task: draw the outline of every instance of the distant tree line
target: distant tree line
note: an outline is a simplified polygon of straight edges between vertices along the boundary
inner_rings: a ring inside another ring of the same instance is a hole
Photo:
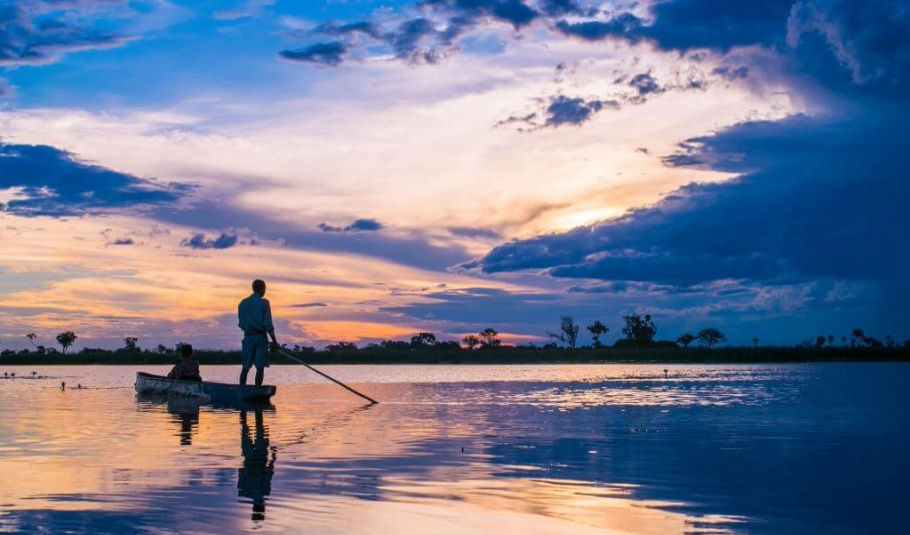
[[[390,340],[369,343],[361,346],[351,342],[339,342],[328,345],[322,350],[302,345],[282,346],[286,349],[311,356],[322,355],[329,357],[351,357],[359,355],[378,355],[402,357],[420,355],[431,361],[432,355],[455,360],[464,359],[457,355],[474,354],[481,359],[506,350],[511,354],[523,351],[538,350],[559,360],[560,352],[621,349],[627,350],[657,349],[695,351],[689,347],[696,342],[705,350],[712,350],[727,341],[726,334],[713,327],[707,327],[694,334],[684,333],[674,341],[657,339],[658,328],[650,314],[629,313],[622,316],[622,336],[608,348],[602,339],[611,329],[598,319],[583,328],[590,336],[590,344],[586,345],[579,339],[583,327],[568,315],[561,317],[558,330],[546,332],[551,341],[540,345],[528,343],[508,347],[503,345],[499,331],[493,328],[486,328],[475,334],[468,334],[459,341],[438,339],[433,332],[419,332],[408,341]],[[865,334],[864,330],[857,328],[849,336],[842,336],[838,339],[833,335],[820,335],[815,339],[802,342],[795,348],[819,350],[853,350],[910,348],[910,339],[899,345],[889,334],[883,342]],[[178,353],[182,342],[170,347],[160,344],[152,351],[140,349],[138,336],[128,336],[123,339],[123,346],[115,351],[93,348],[82,348],[80,355],[112,355],[109,361],[151,360],[140,355],[160,355],[154,362],[172,360],[171,355]],[[44,346],[36,342],[40,338],[35,332],[24,335],[35,350],[24,349],[17,351],[6,349],[0,352],[0,357],[68,355],[79,337],[72,331],[64,331],[53,337],[60,349]],[[758,350],[759,338],[752,338],[751,350]],[[229,354],[233,352],[208,352],[212,354]]]

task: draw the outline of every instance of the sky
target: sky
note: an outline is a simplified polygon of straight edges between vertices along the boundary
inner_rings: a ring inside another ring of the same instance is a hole
[[[379,1],[0,0],[0,348],[28,348],[27,332],[50,347],[57,332],[74,330],[78,347],[119,347],[126,336],[137,336],[142,347],[186,341],[205,348],[237,347],[236,306],[254,278],[266,279],[281,342],[305,345],[402,339],[424,330],[452,340],[491,326],[509,343],[541,343],[567,313],[585,326],[598,318],[610,328],[606,341],[621,337],[622,314],[651,313],[661,340],[713,326],[727,334],[730,344],[796,344],[819,335],[847,336],[857,327],[876,337],[910,338],[907,231],[910,158],[904,135],[910,120],[910,1],[814,0],[721,1],[451,0]]]

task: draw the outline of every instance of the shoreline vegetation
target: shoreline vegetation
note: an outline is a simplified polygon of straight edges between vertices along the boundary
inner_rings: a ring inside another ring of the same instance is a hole
[[[601,340],[611,329],[598,320],[585,327],[592,339],[588,346],[579,341],[581,326],[570,316],[562,316],[558,331],[546,333],[552,341],[545,344],[503,345],[499,332],[492,328],[464,336],[461,341],[439,340],[432,332],[421,332],[411,337],[409,341],[391,340],[359,346],[350,342],[338,342],[321,349],[297,345],[282,345],[282,349],[311,364],[539,364],[552,363],[577,364],[612,363],[640,364],[761,363],[910,361],[910,339],[900,344],[889,334],[883,342],[866,334],[862,329],[853,329],[850,336],[821,335],[795,346],[759,346],[759,338],[753,338],[751,346],[718,346],[726,342],[726,336],[716,328],[703,328],[695,334],[684,333],[675,340],[657,340],[657,329],[651,315],[632,313],[623,316],[622,338],[608,346]],[[72,331],[65,331],[54,337],[62,349],[48,348],[35,342],[41,338],[35,333],[25,335],[34,349],[0,351],[0,365],[72,365],[77,364],[146,365],[171,364],[177,361],[182,342],[171,348],[160,344],[153,350],[139,348],[139,338],[130,335],[123,339],[124,346],[116,350],[84,348],[78,352],[67,352],[80,337]],[[240,365],[242,352],[236,350],[197,350],[193,353],[202,365]],[[279,354],[272,354],[273,364],[289,364],[295,362]]]
[[[420,348],[404,350],[373,348],[349,349],[343,352],[327,350],[291,352],[311,364],[596,364],[600,363],[639,364],[657,363],[666,364],[852,362],[910,362],[910,347],[876,348],[738,347],[710,348],[705,347],[649,348],[536,348],[503,346],[470,350],[459,348]],[[161,353],[146,351],[131,352],[87,349],[73,354],[39,354],[35,353],[8,355],[0,358],[0,365],[159,365],[172,364],[179,359],[173,352]],[[194,355],[202,365],[240,365],[241,351],[195,350]],[[272,354],[271,361],[275,365],[296,363],[278,354]]]

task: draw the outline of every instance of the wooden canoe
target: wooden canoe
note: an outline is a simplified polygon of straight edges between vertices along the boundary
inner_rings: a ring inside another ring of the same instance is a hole
[[[186,381],[169,379],[163,376],[142,372],[137,372],[135,386],[137,393],[144,395],[173,395],[194,397],[220,403],[251,402],[267,402],[276,392],[276,387],[272,385],[264,385],[260,386],[219,383],[204,381]]]

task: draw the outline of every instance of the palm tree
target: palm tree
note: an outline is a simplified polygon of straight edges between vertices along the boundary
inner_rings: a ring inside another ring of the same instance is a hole
[[[863,329],[856,328],[852,330],[851,347],[855,348],[858,344],[861,346],[865,344],[865,335]]]
[[[56,341],[62,346],[62,351],[65,355],[67,349],[75,342],[78,337],[74,332],[70,331],[66,331],[61,333],[56,336]]]

